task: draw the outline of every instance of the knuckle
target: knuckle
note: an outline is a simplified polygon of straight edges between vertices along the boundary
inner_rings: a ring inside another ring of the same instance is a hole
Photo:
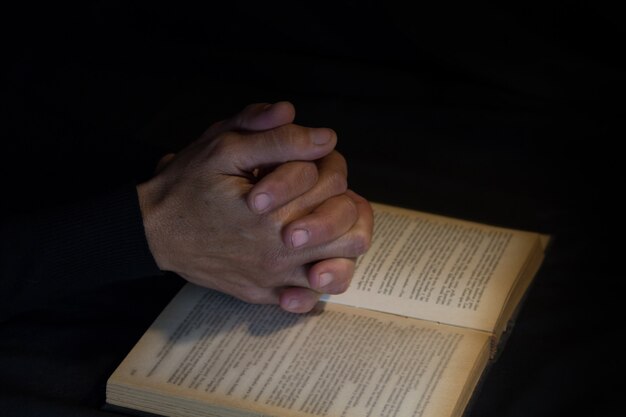
[[[306,184],[315,184],[318,179],[318,172],[317,167],[314,163],[310,162],[301,162],[299,166],[298,177],[298,182]]]
[[[361,255],[367,252],[371,246],[372,236],[364,231],[359,231],[353,234],[351,241],[352,248],[356,255]]]
[[[354,219],[356,221],[359,215],[359,211],[357,206],[355,202],[351,198],[346,195],[342,195],[342,200],[344,207],[345,213],[343,214],[347,217]]]
[[[263,259],[261,262],[261,266],[262,270],[269,274],[273,275],[278,274],[283,271],[284,267],[283,265],[284,263],[282,259],[279,255],[274,253],[270,253],[263,257]]]
[[[253,103],[246,106],[238,113],[233,117],[233,123],[236,128],[246,130],[254,130],[252,121],[255,116],[261,109],[266,106],[262,103]]]
[[[335,151],[332,152],[333,157],[338,165],[342,167],[343,170],[347,170],[347,162],[344,156],[339,152],[335,150]]]
[[[238,142],[239,136],[233,132],[229,131],[218,134],[215,138],[211,143],[210,148],[211,153],[214,157],[228,155],[233,153],[233,146]]]
[[[240,129],[245,129],[247,125],[247,121],[249,108],[251,106],[247,106],[244,110],[232,117],[231,122],[231,123],[235,128]]]
[[[346,193],[348,184],[346,176],[341,173],[342,172],[336,171],[332,171],[334,172],[328,174],[326,180],[328,185],[327,186],[329,191],[332,195],[336,195]]]
[[[285,162],[290,159],[290,155],[293,149],[297,148],[298,143],[297,136],[292,125],[286,125],[273,129],[267,130],[263,132],[264,144],[267,148],[272,150],[278,161]]]
[[[282,166],[287,169],[284,169],[281,177],[273,177],[273,181],[268,181],[265,186],[273,189],[276,194],[289,201],[302,194],[314,187],[318,180],[318,173],[316,165],[312,162],[298,161],[291,161]]]

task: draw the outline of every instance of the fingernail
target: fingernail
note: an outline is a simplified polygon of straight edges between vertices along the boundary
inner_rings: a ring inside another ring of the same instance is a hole
[[[326,286],[331,283],[333,279],[333,275],[332,274],[328,272],[324,272],[319,275],[319,287],[322,288]]]
[[[331,141],[332,136],[330,131],[327,129],[323,128],[319,128],[317,129],[313,129],[312,136],[312,137],[314,144],[319,145],[324,145]]]
[[[309,239],[309,233],[307,230],[301,229],[297,229],[292,233],[291,238],[293,247],[296,248],[301,246],[305,244]]]
[[[300,307],[300,302],[297,298],[293,298],[289,300],[287,304],[287,308],[290,310],[292,310],[296,309]]]
[[[254,205],[256,210],[260,212],[264,211],[265,210],[269,207],[271,203],[271,199],[269,195],[265,193],[260,193],[254,197]]]

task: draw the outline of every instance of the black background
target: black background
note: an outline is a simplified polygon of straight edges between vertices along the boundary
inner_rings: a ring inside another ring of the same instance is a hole
[[[83,197],[120,184],[147,178],[161,154],[182,148],[213,122],[232,115],[249,103],[289,100],[295,104],[298,124],[333,127],[339,135],[338,147],[348,161],[351,187],[371,200],[551,234],[555,239],[504,351],[491,370],[470,412],[472,416],[616,415],[619,411],[614,382],[621,377],[623,325],[617,321],[623,272],[617,268],[623,246],[622,205],[625,70],[622,61],[624,39],[623,12],[602,2],[566,4],[518,2],[495,6],[446,4],[409,6],[402,2],[207,2],[201,6],[181,3],[143,5],[119,1],[87,1],[72,5],[26,3],[3,7],[2,154],[2,207],[5,214],[32,211]],[[168,277],[93,291],[80,299],[51,303],[1,326],[0,404],[11,415],[95,415],[103,400],[106,377],[179,286],[180,279]]]

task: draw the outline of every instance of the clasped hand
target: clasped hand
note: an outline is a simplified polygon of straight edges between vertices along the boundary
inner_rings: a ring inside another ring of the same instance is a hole
[[[226,293],[251,303],[274,303],[291,312],[307,312],[315,306],[321,293],[337,294],[346,291],[354,272],[356,258],[367,250],[371,241],[373,217],[371,207],[365,199],[347,188],[347,169],[345,159],[334,149],[337,141],[335,131],[325,128],[309,128],[294,124],[295,109],[287,101],[271,105],[253,104],[232,118],[214,124],[197,140],[176,154],[168,155],[160,162],[154,177],[137,187],[148,243],[159,268],[176,273],[190,282]]]

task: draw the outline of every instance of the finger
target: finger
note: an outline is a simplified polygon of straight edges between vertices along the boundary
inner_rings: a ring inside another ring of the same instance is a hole
[[[349,189],[346,193],[354,202],[358,211],[358,219],[349,231],[333,241],[326,244],[291,252],[292,261],[296,265],[308,265],[291,274],[290,280],[283,285],[296,286],[310,288],[320,292],[335,294],[345,291],[350,283],[355,267],[356,258],[368,250],[371,242],[373,227],[373,212],[368,201]],[[302,283],[301,275],[305,275],[306,283]]]
[[[234,116],[216,123],[209,127],[203,135],[213,137],[221,133],[232,130],[239,131],[259,131],[271,129],[294,122],[295,115],[295,108],[290,102],[282,101],[273,104],[265,103],[256,103],[248,105],[244,109]]]
[[[251,210],[258,213],[262,213],[283,205],[289,202],[303,194],[313,187],[317,183],[318,177],[318,172],[315,163],[311,162],[288,162],[280,165],[260,179],[253,187],[247,197],[247,203]]]
[[[288,287],[280,290],[279,301],[280,307],[289,312],[296,313],[305,313],[311,311],[317,304],[321,294],[311,289],[299,287]]]
[[[332,197],[343,194],[347,191],[347,167],[345,159],[340,153],[334,151],[317,161],[318,171],[318,180],[314,187],[300,197],[293,200],[281,210],[281,214],[290,221],[309,214],[325,201]]]
[[[210,287],[217,290],[231,295],[243,301],[254,304],[278,304],[284,309],[289,312],[302,313],[311,310],[319,300],[320,294],[312,289],[308,288],[309,282],[307,275],[309,267],[304,265],[296,268],[288,274],[282,283],[276,283],[265,286],[260,286],[252,283],[219,285],[215,287]]]
[[[363,254],[369,249],[371,242],[373,227],[373,214],[371,206],[367,200],[350,190],[345,193],[354,201],[358,212],[357,221],[348,232],[344,234],[340,237],[326,244],[308,248],[302,252],[305,257],[304,261],[313,262],[321,259],[336,258],[352,258],[357,257]]]
[[[333,197],[325,201],[311,213],[292,222],[283,229],[283,241],[287,247],[294,249],[299,248],[310,247],[330,242],[338,238],[350,230],[357,220],[359,213],[356,204],[352,198],[345,194]]]
[[[356,205],[358,212],[358,219],[350,231],[338,239],[332,242],[331,246],[334,244],[343,245],[342,239],[346,240],[346,251],[342,257],[357,257],[365,254],[371,245],[373,231],[374,217],[372,208],[369,202],[363,197],[351,190],[347,190],[346,195],[350,197]]]
[[[228,154],[228,160],[234,168],[242,172],[251,172],[256,169],[268,166],[274,166],[285,162],[298,160],[311,161],[319,159],[330,153],[335,147],[337,138],[335,132],[328,128],[308,128],[293,124],[289,124],[277,128],[261,132],[251,132],[244,135],[227,132],[221,136]]]
[[[255,131],[259,131],[271,129],[294,122],[295,116],[295,108],[290,102],[284,101],[271,104],[263,103],[249,106],[232,118],[230,120],[228,124],[231,130]]]
[[[331,258],[314,263],[309,270],[309,282],[311,288],[321,293],[334,294],[341,294],[347,290],[351,282],[355,270],[356,262],[356,258]]]

